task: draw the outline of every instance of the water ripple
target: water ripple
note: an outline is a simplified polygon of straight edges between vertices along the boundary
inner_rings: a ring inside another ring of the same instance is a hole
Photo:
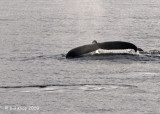
[[[117,86],[124,87],[137,88],[137,86],[124,84],[47,84],[45,85],[31,85],[17,86],[0,86],[0,88],[7,88],[5,89],[10,88],[44,88],[53,86],[60,87],[68,87],[83,86],[108,86],[106,85],[111,86]]]

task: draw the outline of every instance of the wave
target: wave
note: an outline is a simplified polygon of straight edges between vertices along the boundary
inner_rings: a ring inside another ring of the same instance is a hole
[[[110,61],[115,60],[121,60],[126,59],[124,60],[139,61],[159,61],[160,59],[160,51],[158,50],[143,51],[141,52],[134,52],[130,50],[129,51],[125,50],[119,51],[115,51],[111,50],[113,51],[107,50],[108,51],[104,50],[106,51],[101,50],[97,50],[99,51],[92,52],[88,54],[86,54],[78,58],[70,59],[71,60],[78,60],[76,59],[81,60],[112,60]]]
[[[78,86],[76,87],[81,86],[115,86],[128,87],[137,88],[137,86],[124,84],[48,84],[46,85],[29,85],[15,86],[0,86],[0,88],[8,89],[9,88],[43,88],[56,86],[57,87],[74,87]]]
[[[139,89],[138,86],[133,85],[121,84],[49,84],[47,85],[31,85],[15,86],[0,86],[0,93],[11,92],[23,92],[27,93],[34,92],[62,92],[60,93],[65,92],[82,91],[82,92],[85,91],[113,91],[119,89],[117,90],[122,89],[126,89],[139,92],[146,92],[144,91]]]
[[[100,60],[122,60],[124,59],[134,61],[159,61],[160,59],[160,51],[158,50],[154,50],[139,52],[136,53],[132,51],[127,51],[125,50],[117,52],[119,51],[104,51],[100,50],[97,52],[93,52],[86,54],[84,54],[84,55],[77,58],[71,59],[70,60]],[[42,60],[42,61],[50,59],[61,60],[66,60],[66,54],[54,54],[52,55],[39,55],[24,57],[16,57],[2,58],[0,59],[5,59],[9,61],[22,61],[26,62],[29,61]]]
[[[65,56],[62,54],[60,55],[39,55],[31,56],[25,57],[27,56],[21,57],[12,57],[6,58],[2,58],[0,59],[5,59],[9,61],[28,61],[41,60],[55,59],[62,59],[62,56]]]

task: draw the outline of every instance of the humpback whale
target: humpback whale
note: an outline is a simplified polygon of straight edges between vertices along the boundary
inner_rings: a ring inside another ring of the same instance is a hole
[[[138,48],[133,44],[129,42],[118,41],[114,41],[99,43],[95,40],[92,42],[92,44],[85,45],[77,47],[73,49],[72,49],[67,53],[66,58],[75,58],[87,53],[92,52],[98,49],[112,50],[125,49],[132,49],[136,51],[134,52],[140,51],[144,51],[140,48]]]

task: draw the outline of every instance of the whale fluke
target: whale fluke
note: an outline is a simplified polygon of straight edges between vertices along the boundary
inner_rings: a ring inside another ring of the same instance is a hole
[[[91,43],[93,44],[85,45],[81,46],[73,49],[68,52],[66,56],[66,58],[75,58],[87,53],[92,52],[98,49],[114,50],[123,49],[134,49],[136,53],[138,49],[139,49],[141,48],[136,49],[138,48],[133,44],[128,42],[116,41],[109,42],[97,43],[97,41],[95,40]]]

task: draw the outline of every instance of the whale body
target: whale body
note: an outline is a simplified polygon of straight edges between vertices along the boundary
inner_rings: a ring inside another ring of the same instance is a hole
[[[92,43],[92,44],[85,45],[78,47],[75,48],[71,50],[67,53],[66,58],[74,58],[79,57],[84,54],[95,51],[95,50],[100,49],[111,50],[126,49],[131,49],[135,50],[136,53],[138,49],[139,50],[141,48],[138,48],[133,44],[129,42],[117,41],[106,42],[100,43],[96,43],[98,42],[94,40]]]
[[[91,45],[86,45],[75,48],[71,50],[67,53],[66,58],[72,58],[79,57],[79,56],[84,54],[87,53],[94,51],[100,48],[98,46],[97,44],[89,44]]]

